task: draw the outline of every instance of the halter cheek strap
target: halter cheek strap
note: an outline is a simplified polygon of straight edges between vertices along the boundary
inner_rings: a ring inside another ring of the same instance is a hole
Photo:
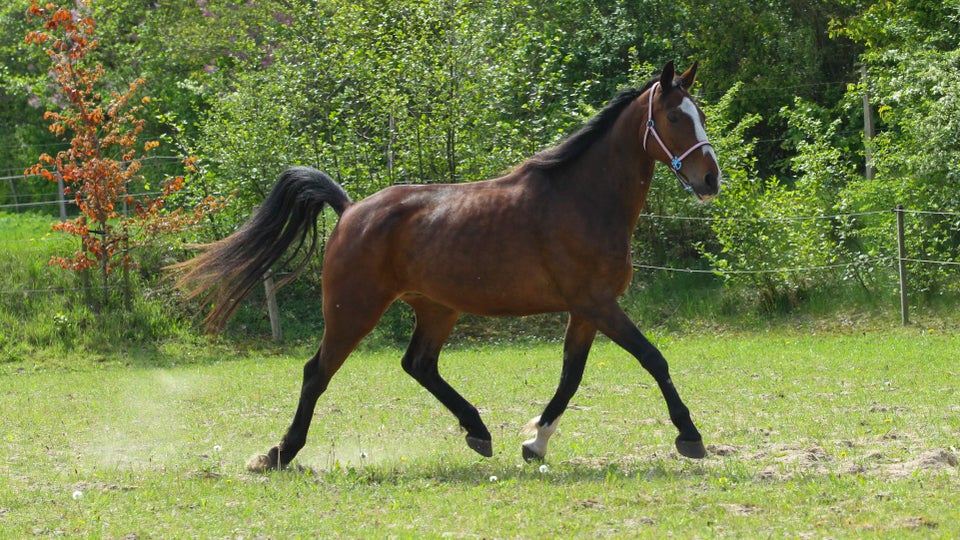
[[[681,154],[677,155],[670,152],[656,130],[653,115],[653,100],[655,92],[660,83],[656,82],[651,86],[650,93],[648,100],[648,118],[643,139],[643,147],[646,152],[647,148],[647,141],[651,134],[656,141],[667,156],[672,156],[670,166],[685,189],[691,190],[690,185],[682,179],[678,172],[682,166],[682,161],[695,150],[704,146],[713,146],[706,140],[700,141]]]

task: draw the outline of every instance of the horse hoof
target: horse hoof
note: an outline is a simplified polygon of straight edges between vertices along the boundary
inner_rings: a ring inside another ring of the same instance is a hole
[[[522,445],[522,456],[526,463],[535,462],[539,462],[544,460],[545,456],[540,455],[535,452],[527,447],[528,446]]]
[[[249,459],[246,466],[249,471],[259,473],[264,473],[271,470],[279,470],[285,468],[285,464],[281,464],[279,459],[280,451],[278,447],[274,446],[265,454],[256,455]]]
[[[694,459],[701,459],[706,456],[707,452],[702,440],[692,441],[682,440],[678,437],[675,442],[678,452],[683,456]]]
[[[256,473],[263,473],[276,468],[276,464],[272,462],[271,458],[265,454],[252,456],[246,463],[246,467],[248,471]]]
[[[470,436],[466,436],[466,441],[469,447],[476,452],[485,457],[493,457],[492,440],[485,440]]]

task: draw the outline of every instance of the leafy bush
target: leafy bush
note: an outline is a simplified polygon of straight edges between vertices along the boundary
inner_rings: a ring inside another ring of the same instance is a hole
[[[715,202],[713,228],[720,249],[704,253],[717,271],[722,273],[730,284],[756,291],[761,305],[767,309],[789,309],[801,301],[812,288],[829,284],[838,277],[832,267],[845,258],[831,219],[821,217],[833,210],[831,193],[851,175],[840,152],[831,146],[839,122],[824,123],[815,107],[798,100],[793,108],[781,111],[801,137],[796,144],[798,151],[792,163],[799,177],[790,185],[775,177],[763,179],[755,171],[746,147],[739,156],[739,164],[723,168],[726,179],[723,195]]]

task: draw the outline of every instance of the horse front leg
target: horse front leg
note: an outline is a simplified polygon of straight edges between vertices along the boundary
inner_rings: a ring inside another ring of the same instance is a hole
[[[679,434],[675,441],[678,452],[685,457],[699,459],[707,456],[701,435],[691,419],[689,410],[681,399],[670,377],[667,361],[656,347],[649,341],[616,303],[612,302],[592,311],[592,319],[600,331],[606,335],[621,347],[633,355],[654,378],[664,396],[672,423],[678,428]]]
[[[597,330],[593,324],[586,320],[571,314],[567,326],[564,343],[563,365],[559,385],[553,397],[539,416],[532,419],[525,428],[535,436],[522,444],[522,455],[527,462],[544,459],[550,438],[556,430],[558,422],[578,388],[582,378],[588,354],[596,334]]]

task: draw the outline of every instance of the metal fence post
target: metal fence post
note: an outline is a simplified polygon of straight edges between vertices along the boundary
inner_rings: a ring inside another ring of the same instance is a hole
[[[900,290],[901,310],[902,324],[907,326],[909,322],[908,315],[908,301],[906,279],[906,254],[904,234],[904,217],[903,206],[898,204],[896,208],[898,255],[899,278]]]

